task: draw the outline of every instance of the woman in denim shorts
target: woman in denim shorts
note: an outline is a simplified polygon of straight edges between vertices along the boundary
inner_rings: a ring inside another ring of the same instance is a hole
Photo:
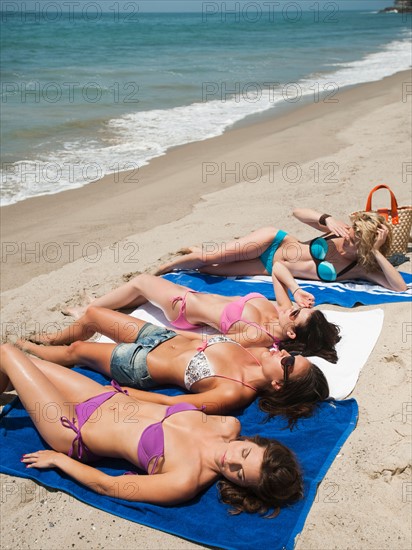
[[[170,405],[180,402],[186,402],[205,409],[208,414],[223,414],[248,405],[259,395],[259,406],[271,416],[278,414],[287,415],[291,426],[299,417],[310,415],[319,401],[328,398],[329,392],[327,381],[319,368],[297,353],[291,354],[274,346],[270,349],[261,346],[247,348],[226,336],[220,335],[207,338],[195,333],[179,333],[112,310],[91,306],[79,320],[59,333],[48,335],[48,346],[22,341],[18,344],[23,349],[43,359],[67,366],[82,364],[115,379],[121,384],[137,389],[131,390],[131,394],[143,400],[155,401],[161,404]],[[176,385],[192,393],[173,397],[141,391],[168,384]],[[285,329],[293,323],[292,309],[279,312],[279,322]],[[96,332],[106,335],[119,344],[86,342]]]

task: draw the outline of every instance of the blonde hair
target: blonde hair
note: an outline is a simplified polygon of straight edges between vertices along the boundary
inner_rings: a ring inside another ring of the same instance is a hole
[[[359,212],[351,215],[352,224],[357,242],[357,253],[358,255],[357,264],[362,267],[368,272],[379,271],[379,266],[373,253],[373,248],[377,234],[377,230],[380,226],[384,226],[388,228],[389,232],[385,242],[379,250],[384,256],[388,255],[392,241],[392,230],[390,224],[386,221],[384,217],[374,212]]]

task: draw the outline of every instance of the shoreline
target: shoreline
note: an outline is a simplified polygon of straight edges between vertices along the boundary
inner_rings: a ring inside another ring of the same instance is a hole
[[[335,134],[349,123],[345,109],[352,108],[354,117],[360,115],[364,110],[378,108],[387,101],[386,93],[390,94],[392,100],[401,99],[401,84],[408,79],[410,72],[405,71],[381,80],[345,89],[336,95],[337,103],[311,103],[297,107],[281,115],[272,115],[259,122],[230,129],[220,136],[172,148],[164,155],[153,159],[138,171],[113,174],[79,188],[50,195],[35,197],[1,208],[1,229],[5,255],[1,260],[8,269],[1,280],[3,292],[27,283],[32,277],[49,273],[84,256],[89,257],[91,263],[106,248],[129,236],[182,218],[190,213],[204,194],[226,189],[245,180],[255,185],[269,176],[275,185],[280,182],[293,184],[302,164],[323,156],[337,153],[346,146]],[[320,122],[324,131],[316,141],[311,138],[317,134]],[[299,140],[299,150],[294,150],[290,145]]]

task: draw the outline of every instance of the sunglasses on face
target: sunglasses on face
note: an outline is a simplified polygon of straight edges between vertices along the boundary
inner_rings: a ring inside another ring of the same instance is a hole
[[[289,379],[290,374],[293,372],[295,363],[295,357],[300,354],[296,352],[291,352],[290,355],[286,356],[281,359],[281,365],[283,369],[284,373],[284,377],[283,380],[285,384]]]

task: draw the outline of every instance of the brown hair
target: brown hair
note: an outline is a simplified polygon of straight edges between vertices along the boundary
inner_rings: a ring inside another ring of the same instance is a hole
[[[386,239],[379,251],[385,256],[387,256],[392,242],[392,230],[390,224],[386,221],[384,217],[374,212],[357,212],[351,216],[352,224],[357,242],[357,264],[369,272],[379,271],[380,269],[373,252],[373,248],[377,234],[377,230],[381,225],[386,227],[390,230]]]
[[[239,486],[225,479],[218,482],[218,487],[220,494],[220,498],[223,502],[232,506],[230,514],[238,514],[242,512],[266,514],[269,510],[273,509],[272,513],[266,516],[271,518],[277,516],[282,506],[293,503],[303,497],[303,483],[301,471],[296,458],[292,451],[277,440],[255,436],[253,437],[240,437],[239,439],[253,442],[265,449],[258,486],[248,487]]]
[[[272,388],[262,392],[258,402],[259,408],[268,414],[268,419],[279,414],[287,418],[289,428],[293,428],[299,418],[311,416],[320,401],[328,399],[329,395],[329,387],[325,376],[321,370],[315,365],[311,364],[310,368],[302,375],[298,377],[292,377],[277,390]]]
[[[315,310],[309,318],[305,325],[293,325],[293,329],[296,335],[296,339],[290,339],[282,340],[279,347],[288,351],[295,351],[300,353],[305,356],[311,356],[315,355],[323,358],[333,363],[337,363],[337,355],[335,347],[340,340],[340,328],[333,323],[329,322],[321,311]]]

